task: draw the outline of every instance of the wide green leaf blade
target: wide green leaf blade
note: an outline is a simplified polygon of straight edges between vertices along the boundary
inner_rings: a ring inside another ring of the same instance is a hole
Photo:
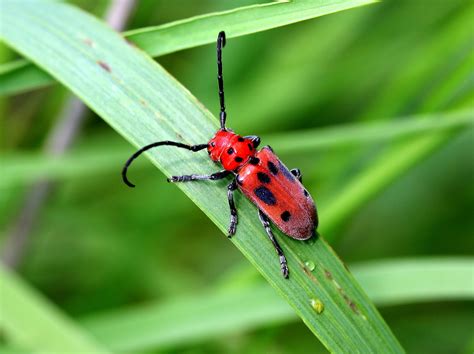
[[[47,71],[77,95],[116,130],[137,147],[158,140],[179,140],[189,144],[205,143],[217,128],[217,120],[183,87],[142,51],[136,49],[97,19],[67,4],[36,0],[27,6],[15,1],[3,1],[3,23],[1,36],[9,45]],[[321,237],[307,242],[299,242],[276,232],[288,258],[291,273],[289,281],[281,276],[277,258],[258,220],[255,207],[243,198],[236,198],[239,209],[239,229],[232,241],[266,279],[288,302],[327,348],[332,351],[371,352],[402,352],[400,345],[371,302],[334,252]],[[224,182],[216,183],[192,183],[178,185],[224,232],[227,227],[229,216]],[[170,148],[148,153],[149,158],[168,175],[196,172],[207,173],[215,170],[216,166],[210,162],[205,153],[192,156],[190,152]],[[318,314],[311,305],[311,299],[324,303],[324,311]],[[306,266],[306,262],[313,262],[315,268]]]
[[[294,0],[292,1],[279,1],[242,7],[226,11],[207,14],[186,19],[162,25],[132,30],[124,33],[125,37],[150,55],[155,57],[213,42],[216,36],[216,28],[225,29],[229,38],[266,30],[356,7],[376,2],[378,0]],[[0,65],[0,95],[9,95],[22,92],[47,85],[55,82],[55,78],[49,75],[45,71],[26,60],[18,60],[11,63]]]

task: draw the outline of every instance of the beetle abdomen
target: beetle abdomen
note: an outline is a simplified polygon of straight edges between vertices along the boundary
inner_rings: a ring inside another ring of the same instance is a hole
[[[256,153],[255,158],[240,169],[237,177],[238,187],[251,201],[261,209],[282,232],[295,239],[304,240],[309,238],[313,235],[318,223],[318,219],[315,205],[313,200],[310,195],[299,181],[278,158],[269,147],[265,147]]]

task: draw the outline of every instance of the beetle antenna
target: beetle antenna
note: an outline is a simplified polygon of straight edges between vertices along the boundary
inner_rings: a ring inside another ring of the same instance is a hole
[[[208,144],[190,145],[185,144],[177,142],[169,141],[159,141],[161,142],[156,142],[145,146],[134,153],[126,162],[122,170],[122,178],[124,183],[130,187],[135,187],[135,185],[128,180],[127,175],[127,171],[132,162],[140,155],[144,152],[150,149],[160,146],[166,145],[173,146],[189,150],[193,152],[199,151],[204,149],[208,147]]]
[[[225,32],[221,31],[218,35],[217,42],[217,59],[218,73],[217,80],[218,78],[218,83],[220,106],[220,121],[221,129],[225,129],[226,117],[224,94],[223,72],[222,67],[222,49],[226,43],[226,39]]]

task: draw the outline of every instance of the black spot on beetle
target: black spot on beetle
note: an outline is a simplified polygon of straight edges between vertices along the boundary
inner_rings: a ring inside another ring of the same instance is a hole
[[[244,142],[244,138],[240,137],[238,139],[239,142]]]
[[[234,153],[234,150],[231,146],[227,151],[228,154],[230,155]]]
[[[239,162],[237,163],[243,162],[243,158],[238,156],[234,158],[235,162]]]
[[[272,192],[267,188],[263,186],[260,186],[254,190],[255,195],[263,202],[268,205],[275,205],[276,203],[276,199]]]
[[[288,222],[289,221],[291,217],[291,213],[289,211],[285,211],[280,215],[281,219],[285,222]]]
[[[267,173],[262,172],[258,172],[257,175],[258,178],[260,182],[265,183],[270,183],[271,180]]]
[[[250,161],[248,162],[252,165],[256,165],[259,164],[260,160],[259,158],[255,157],[250,157]]]
[[[249,150],[253,150],[253,148],[252,144],[249,143],[248,146]]]
[[[269,162],[267,164],[270,171],[273,175],[277,175],[278,173],[278,169],[275,164],[271,161],[267,161]]]

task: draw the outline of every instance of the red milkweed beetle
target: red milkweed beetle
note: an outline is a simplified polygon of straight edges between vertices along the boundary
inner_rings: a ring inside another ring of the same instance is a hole
[[[174,146],[196,152],[206,148],[211,159],[215,162],[219,162],[224,169],[210,175],[201,175],[195,174],[169,177],[167,182],[184,182],[202,180],[220,180],[232,174],[233,179],[228,186],[227,194],[230,211],[230,225],[228,231],[229,238],[235,234],[238,220],[237,215],[237,210],[234,204],[233,193],[237,188],[253,203],[257,206],[259,218],[278,255],[283,276],[288,279],[289,271],[284,253],[273,234],[270,225],[270,220],[284,233],[290,237],[299,240],[306,240],[313,236],[318,223],[318,218],[315,205],[311,197],[302,184],[302,176],[299,169],[288,170],[268,145],[257,151],[260,140],[259,136],[240,136],[225,126],[226,120],[222,67],[222,49],[226,43],[225,32],[221,31],[218,35],[217,42],[217,50],[218,82],[220,105],[220,128],[212,139],[207,144],[191,145],[170,141],[161,141],[150,144],[137,151],[128,159],[123,168],[122,173],[123,182],[131,187],[135,187],[127,178],[127,170],[131,163],[142,153],[152,148],[165,145]]]

